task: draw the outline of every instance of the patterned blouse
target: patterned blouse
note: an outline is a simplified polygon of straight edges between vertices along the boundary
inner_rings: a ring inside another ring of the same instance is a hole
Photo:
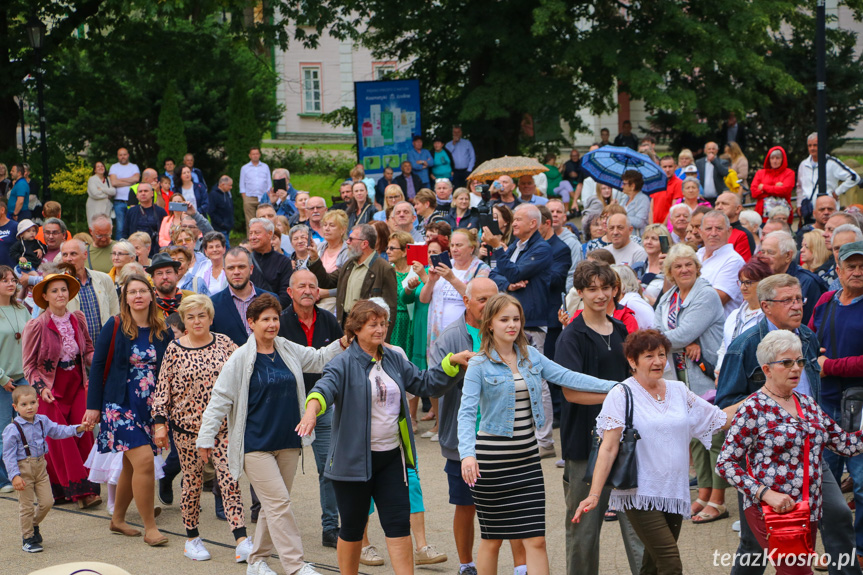
[[[53,322],[57,328],[61,336],[62,346],[60,361],[68,362],[74,360],[77,356],[79,352],[79,347],[76,341],[74,329],[71,323],[70,315],[67,311],[63,316],[51,315]]]
[[[810,397],[795,393],[805,417],[805,423],[790,414],[763,391],[758,391],[747,398],[736,413],[717,461],[716,472],[737,487],[744,494],[744,508],[759,504],[753,497],[762,484],[775,491],[787,494],[797,501],[802,501],[803,469],[800,459],[805,447],[805,434],[810,435],[809,474],[809,498],[812,522],[821,519],[821,465],[824,449],[829,449],[841,455],[852,456],[863,452],[863,430],[852,433],[842,430]],[[747,473],[747,456],[754,476]]]

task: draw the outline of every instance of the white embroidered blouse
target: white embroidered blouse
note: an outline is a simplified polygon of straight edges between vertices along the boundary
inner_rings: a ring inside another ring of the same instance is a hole
[[[679,514],[689,519],[691,507],[688,472],[690,438],[696,438],[709,450],[712,435],[725,424],[727,417],[723,411],[695,395],[681,382],[667,379],[665,400],[660,401],[651,395],[631,376],[621,384],[631,387],[633,401],[633,425],[640,437],[636,447],[638,487],[630,490],[613,489],[610,500],[611,508],[619,510],[630,508],[645,510],[656,510]],[[597,431],[602,436],[604,431],[624,427],[626,410],[625,392],[617,385],[608,393],[597,420]]]

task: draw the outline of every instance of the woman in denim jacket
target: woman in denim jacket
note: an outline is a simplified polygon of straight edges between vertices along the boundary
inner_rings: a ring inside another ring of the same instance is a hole
[[[508,294],[498,294],[488,301],[483,312],[480,353],[470,360],[464,380],[462,401],[458,416],[458,436],[463,478],[472,488],[482,536],[477,559],[478,575],[496,574],[499,549],[504,539],[522,539],[526,548],[528,572],[534,575],[548,575],[549,568],[545,544],[545,497],[543,479],[535,433],[546,421],[541,399],[541,379],[576,390],[580,404],[599,404],[616,383],[569,371],[550,360],[528,345],[524,330],[524,313],[517,299]]]

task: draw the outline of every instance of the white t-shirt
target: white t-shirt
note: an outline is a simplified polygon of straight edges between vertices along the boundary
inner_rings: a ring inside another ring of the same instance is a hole
[[[717,192],[714,181],[714,166],[710,161],[705,161],[704,191],[704,198],[713,198],[717,197]]]
[[[398,420],[401,410],[401,396],[399,388],[395,381],[381,368],[381,363],[377,362],[373,367],[369,376],[369,382],[371,386],[372,399],[371,420],[371,451],[389,451],[399,446],[399,437]]]
[[[630,265],[647,261],[647,254],[640,245],[631,240],[624,247],[618,250],[613,244],[609,244],[603,248],[607,250],[615,257],[615,263],[619,265]]]
[[[127,178],[136,174],[140,174],[140,170],[136,164],[130,163],[123,165],[118,162],[113,164],[112,164],[109,170],[109,175],[115,175],[119,178]],[[117,186],[116,191],[115,200],[127,201],[129,198],[129,194],[130,186]]]
[[[181,188],[181,192],[185,200],[191,204],[195,209],[196,212],[198,209],[197,202],[195,194],[194,185],[192,185],[188,188]]]
[[[640,329],[652,329],[655,325],[655,315],[653,307],[637,293],[627,293],[620,299],[620,304],[632,310]]]
[[[726,244],[712,254],[710,258],[705,259],[706,248],[702,247],[698,250],[697,255],[702,264],[701,276],[708,280],[714,289],[720,290],[727,294],[731,299],[723,306],[726,318],[743,303],[742,293],[737,283],[739,270],[745,263],[743,259],[735,250],[733,244]]]

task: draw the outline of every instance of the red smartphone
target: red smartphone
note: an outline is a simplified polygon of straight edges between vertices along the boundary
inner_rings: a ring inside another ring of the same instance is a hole
[[[424,266],[428,266],[428,246],[425,244],[408,244],[406,257],[408,265],[412,265],[415,261],[419,262]]]

